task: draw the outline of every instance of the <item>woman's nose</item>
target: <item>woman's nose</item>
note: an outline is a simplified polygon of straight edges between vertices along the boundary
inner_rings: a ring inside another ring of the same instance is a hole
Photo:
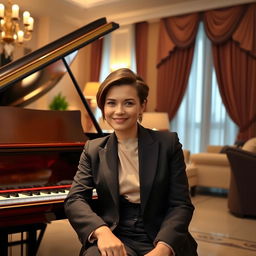
[[[120,104],[118,104],[116,109],[116,113],[121,114],[125,113],[124,112],[124,109],[122,105]]]

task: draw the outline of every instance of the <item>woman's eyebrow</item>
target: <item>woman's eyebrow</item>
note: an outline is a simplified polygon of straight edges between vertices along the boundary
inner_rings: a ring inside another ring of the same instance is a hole
[[[136,100],[133,98],[124,99],[127,101],[131,100],[134,101]]]
[[[111,98],[106,98],[106,100],[110,100],[115,101],[117,99]]]
[[[124,99],[124,101],[135,101],[135,99],[133,98],[128,98]],[[111,101],[115,101],[118,99],[112,98],[106,98],[106,102],[107,100]]]

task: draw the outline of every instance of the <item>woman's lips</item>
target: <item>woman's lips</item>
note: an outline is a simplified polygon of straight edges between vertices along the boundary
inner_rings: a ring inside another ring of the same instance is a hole
[[[123,123],[128,119],[126,118],[113,118],[114,121],[119,124]]]

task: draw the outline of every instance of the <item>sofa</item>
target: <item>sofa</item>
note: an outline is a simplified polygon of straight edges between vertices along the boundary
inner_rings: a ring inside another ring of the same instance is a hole
[[[219,146],[207,146],[207,152],[204,152],[195,154],[191,154],[190,158],[190,162],[196,167],[197,171],[197,186],[213,188],[227,189],[229,188],[230,174],[230,166],[226,154],[219,153],[223,147]]]
[[[225,152],[225,149],[230,147],[224,146],[215,146],[211,145],[207,147],[207,152],[204,152],[195,154],[191,154],[190,159],[190,163],[196,167],[197,171],[197,186],[213,188],[227,189],[228,191],[230,184],[231,170],[229,161]],[[242,149],[245,150],[256,153],[256,138],[251,138],[243,145]],[[234,148],[236,146],[230,146]]]

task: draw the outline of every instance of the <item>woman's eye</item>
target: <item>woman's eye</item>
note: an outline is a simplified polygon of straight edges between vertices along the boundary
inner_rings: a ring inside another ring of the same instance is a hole
[[[112,106],[116,103],[112,101],[108,101],[107,103],[106,101],[106,105]]]
[[[134,104],[135,103],[129,101],[124,104],[127,106],[133,106]]]

